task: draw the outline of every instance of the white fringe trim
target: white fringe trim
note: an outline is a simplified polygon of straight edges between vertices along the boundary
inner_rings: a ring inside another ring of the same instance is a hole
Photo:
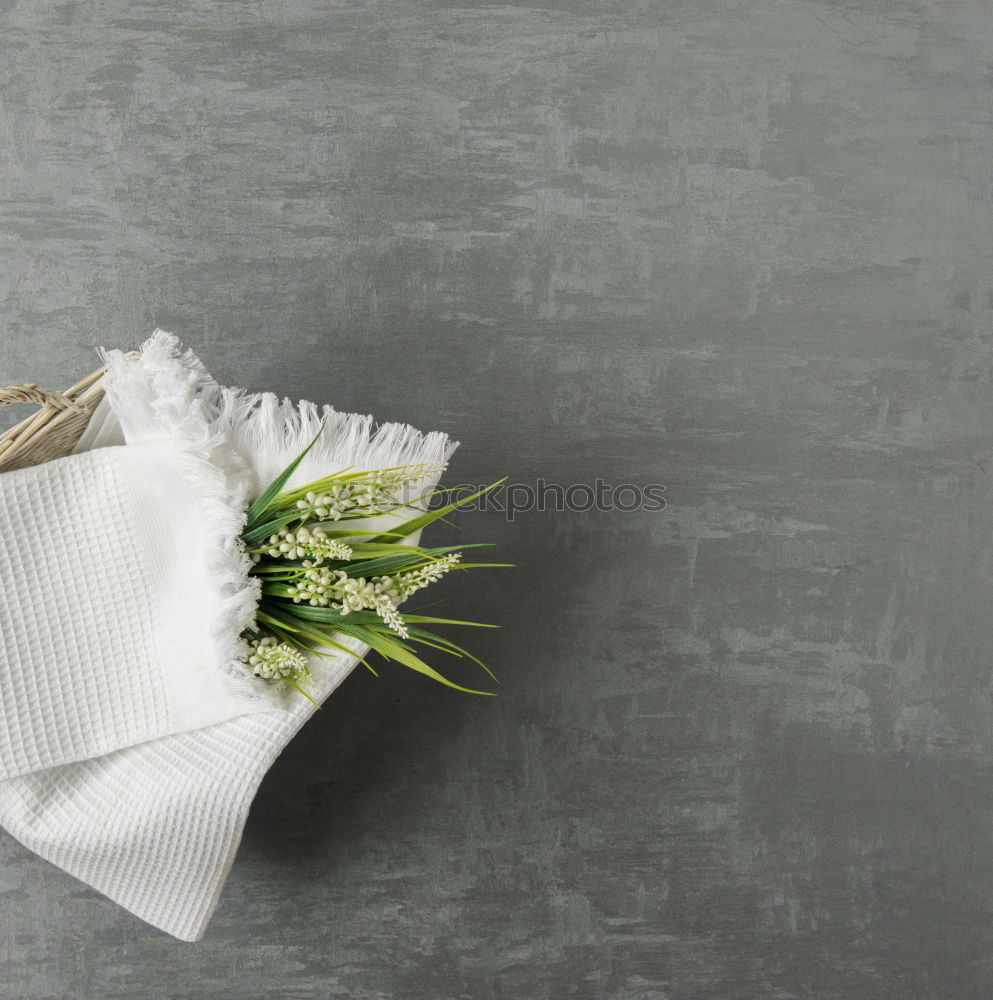
[[[163,331],[156,331],[143,347],[137,361],[118,351],[101,352],[109,373],[104,382],[107,399],[128,444],[165,440],[175,445],[180,467],[192,495],[205,542],[204,565],[214,602],[209,612],[212,659],[227,675],[244,676],[244,668],[239,665],[245,649],[239,635],[253,625],[261,590],[259,580],[248,575],[252,562],[239,538],[245,522],[251,478],[248,468],[221,433],[211,426],[211,410],[204,397],[215,385],[193,353],[182,351],[178,339]]]
[[[312,442],[320,430],[320,436],[293,474],[286,487],[292,488],[347,468],[357,471],[421,464],[444,468],[458,444],[441,432],[422,432],[408,425],[396,423],[376,425],[370,415],[338,412],[330,406],[321,407],[306,401],[295,403],[287,399],[279,400],[273,393],[250,393],[221,387],[214,398],[217,408],[214,424],[233,445],[240,455],[248,456],[254,475],[253,492],[259,492]]]

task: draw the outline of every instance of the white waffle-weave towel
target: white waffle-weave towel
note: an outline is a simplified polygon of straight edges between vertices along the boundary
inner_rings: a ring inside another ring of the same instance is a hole
[[[134,364],[131,382],[146,391],[131,406],[131,445],[90,452],[0,476],[0,773],[0,780],[88,758],[171,733],[198,728],[271,705],[234,664],[242,649],[238,634],[252,622],[259,589],[248,576],[249,559],[237,546],[250,476],[232,448],[212,430],[197,397],[199,378],[181,364],[164,364],[153,347],[145,364]]]
[[[215,651],[176,667],[185,676],[177,697],[190,691],[188,673],[222,687],[164,712],[161,700],[139,691],[136,702],[161,728],[139,740],[128,738],[126,725],[114,729],[116,748],[95,737],[86,717],[80,726],[84,736],[68,745],[31,740],[11,757],[22,762],[0,786],[0,823],[20,842],[153,925],[183,940],[197,940],[204,932],[232,864],[252,799],[267,769],[315,708],[297,695],[242,696],[227,647],[218,652],[216,628],[205,648]],[[457,446],[440,432],[421,433],[405,425],[387,424],[376,428],[369,417],[222,388],[211,380],[193,354],[182,354],[174,336],[157,330],[134,362],[119,352],[108,352],[108,394],[79,445],[82,454],[49,466],[131,461],[133,455],[192,434],[166,399],[178,380],[190,391],[185,412],[195,413],[206,433],[197,458],[233,481],[230,495],[243,505],[240,483],[252,497],[309,442],[324,420],[322,435],[290,482],[291,487],[344,467],[372,468],[419,463],[443,465]],[[219,557],[208,561],[217,599],[228,617],[212,617],[206,625],[224,620],[229,634],[245,609],[237,575],[215,576],[226,565]],[[315,701],[322,702],[357,664],[357,656],[311,657]],[[157,663],[134,651],[137,668],[154,675]],[[187,538],[189,522],[177,513],[170,529]],[[127,536],[148,534],[148,522],[129,525]],[[348,639],[343,643],[362,655],[366,648]],[[74,515],[70,515],[63,530],[72,538]],[[134,590],[147,591],[147,581],[133,579]],[[43,764],[23,763],[33,753]],[[21,478],[40,477],[43,466]],[[225,712],[225,722],[210,716]]]

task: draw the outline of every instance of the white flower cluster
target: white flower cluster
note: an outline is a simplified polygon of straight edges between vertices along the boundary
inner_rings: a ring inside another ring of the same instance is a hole
[[[363,577],[351,578],[343,570],[333,570],[326,567],[311,567],[304,572],[300,583],[288,587],[287,594],[296,604],[307,603],[316,607],[331,607],[346,616],[350,611],[373,610],[383,621],[404,638],[409,637],[403,621],[396,609],[401,595],[394,578],[390,576],[375,576],[368,580]]]
[[[353,553],[351,547],[335,539],[328,538],[323,528],[317,527],[311,530],[304,526],[293,529],[287,526],[270,536],[267,543],[255,552],[260,558],[263,553],[274,558],[295,559],[303,559],[306,567],[320,565],[325,559],[346,560],[351,558]]]
[[[328,607],[335,593],[335,589],[341,581],[347,580],[347,574],[341,570],[332,570],[326,567],[311,567],[301,574],[298,583],[288,585],[287,594],[295,604],[307,603],[315,607]]]
[[[394,576],[384,575],[370,578],[350,578],[345,571],[321,566],[309,566],[302,575],[299,583],[288,585],[287,596],[296,604],[306,603],[315,607],[331,607],[345,615],[351,611],[372,610],[388,625],[402,637],[408,637],[408,631],[396,608],[406,597],[439,579],[460,561],[462,553],[454,552],[445,555],[424,566]]]
[[[250,642],[247,661],[254,675],[266,680],[274,681],[285,680],[299,681],[309,678],[306,658],[300,651],[286,643],[281,643],[271,636],[266,636]]]
[[[376,576],[367,581],[365,578],[349,579],[338,587],[338,601],[331,605],[344,615],[353,610],[373,610],[394,632],[406,639],[409,634],[402,618],[396,609],[401,597],[393,577],[387,576]]]
[[[439,475],[445,467],[425,464],[404,469],[382,470],[366,478],[344,481],[321,493],[310,491],[296,504],[304,520],[316,519],[337,521],[344,517],[361,517],[370,516],[395,507],[400,503],[398,493],[405,488],[417,483],[429,476]]]
[[[396,583],[402,599],[406,597],[441,578],[460,561],[462,552],[453,552],[442,556],[426,565],[397,576]]]

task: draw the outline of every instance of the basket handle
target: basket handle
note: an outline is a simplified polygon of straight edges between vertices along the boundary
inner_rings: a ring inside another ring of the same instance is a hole
[[[69,409],[82,412],[83,408],[79,406],[62,393],[33,384],[25,384],[0,388],[0,406],[5,406],[15,402],[26,403],[34,403],[40,406],[49,405],[59,410]]]

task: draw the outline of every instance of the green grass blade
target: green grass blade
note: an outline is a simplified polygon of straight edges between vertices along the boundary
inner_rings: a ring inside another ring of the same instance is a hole
[[[374,559],[345,564],[340,567],[351,577],[367,577],[388,573],[394,573],[423,566],[438,561],[437,556],[475,546],[467,545],[457,545],[429,549],[417,547],[414,552],[404,552],[394,556],[385,555]]]
[[[376,671],[365,658],[333,638],[334,632],[327,633],[298,619],[291,624],[281,625],[290,615],[285,615],[274,611],[271,616],[267,615],[268,621],[277,623],[274,628],[285,627],[292,627],[294,631],[311,642],[326,646],[348,656],[353,657],[363,664],[374,676],[378,676]],[[305,645],[307,651],[319,656],[328,657],[332,654]]]
[[[309,701],[318,709],[321,709],[321,705],[316,702],[311,696],[292,679],[287,677],[281,679],[288,684]]]
[[[249,530],[257,527],[256,522],[267,512],[280,491],[306,455],[318,440],[325,427],[325,421],[322,419],[318,432],[306,447],[269,485],[263,492],[251,505],[248,512],[247,526]]]
[[[393,533],[370,529],[327,529],[326,524],[336,522],[323,522],[322,524],[325,536],[329,538],[340,539],[355,536],[398,537],[406,537]]]
[[[434,624],[457,625],[490,628],[500,628],[500,625],[462,620],[458,620],[414,614],[410,614],[404,613],[404,622],[420,624]]]
[[[282,527],[299,518],[301,511],[295,510],[286,511],[244,532],[241,537],[246,544],[251,545],[261,541],[278,532]]]
[[[286,623],[271,616],[271,615],[260,609],[256,614],[257,619],[269,626],[273,626],[292,631],[297,632],[300,630]]]
[[[473,654],[456,643],[428,631],[409,627],[408,630],[413,641],[418,641],[438,648],[453,655],[466,657],[477,664],[499,685],[500,681],[484,662]]]
[[[468,693],[491,696],[495,693],[467,688],[450,681],[419,658],[399,640],[390,637],[380,631],[355,625],[347,625],[341,629],[359,639],[388,659],[393,660],[453,689]]]
[[[499,480],[468,496],[442,507],[435,511],[430,511],[409,520],[393,528],[392,535],[398,535],[407,536],[449,513],[468,502],[482,495],[505,481],[509,477],[504,477]]]

